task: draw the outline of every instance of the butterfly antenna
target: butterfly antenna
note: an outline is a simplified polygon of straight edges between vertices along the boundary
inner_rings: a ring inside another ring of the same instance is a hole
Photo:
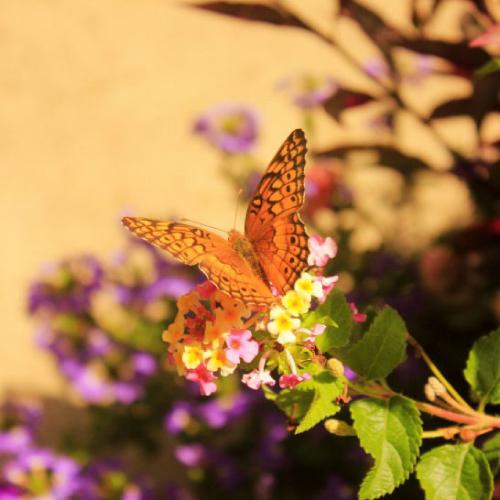
[[[236,227],[237,215],[238,214],[239,202],[240,197],[243,191],[243,189],[240,189],[237,194],[236,204],[235,208],[233,224],[233,229],[237,228]]]
[[[198,226],[202,226],[207,228],[212,229],[226,233],[228,232],[224,230],[213,226],[212,226],[196,221],[184,218],[180,219],[181,222],[186,222],[198,225]]]

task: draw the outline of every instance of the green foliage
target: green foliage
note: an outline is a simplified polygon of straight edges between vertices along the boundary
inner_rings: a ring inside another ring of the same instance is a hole
[[[393,371],[405,358],[406,336],[407,329],[405,323],[395,310],[387,306],[375,318],[368,331],[358,342],[344,350],[341,355],[347,365],[360,375],[370,380],[383,378]]]
[[[469,355],[464,373],[466,379],[469,383],[474,393],[478,395],[482,402],[496,404],[500,404],[500,328],[483,337],[474,343]]]
[[[473,73],[476,78],[481,78],[500,71],[500,58],[498,57],[494,58],[482,66],[477,70]]]
[[[455,500],[486,500],[491,498],[493,483],[491,471],[484,453],[468,442],[467,444],[445,445],[433,449],[423,455],[416,469],[417,477],[425,493],[427,500],[440,500],[444,499]]]
[[[352,313],[343,293],[335,288],[329,295],[326,301],[315,310],[308,315],[303,322],[304,328],[312,328],[318,323],[326,325],[326,331],[316,339],[316,344],[322,352],[326,352],[333,348],[341,347],[347,344],[350,336],[353,324]]]
[[[489,462],[493,472],[495,474],[500,471],[500,430],[495,435],[483,443],[482,450],[486,457]]]
[[[408,478],[414,467],[418,456],[422,438],[422,425],[419,412],[412,401],[400,396],[394,396],[388,400],[366,399],[355,401],[350,407],[355,429],[364,450],[374,458],[375,463],[364,479],[359,494],[360,499],[374,499],[390,493]]]
[[[335,415],[341,408],[335,401],[342,393],[344,389],[345,381],[342,377],[334,377],[328,370],[324,370],[314,375],[310,380],[303,381],[292,390],[285,390],[280,393],[276,399],[278,406],[291,418],[299,422],[295,432],[297,434],[307,431],[326,418]]]

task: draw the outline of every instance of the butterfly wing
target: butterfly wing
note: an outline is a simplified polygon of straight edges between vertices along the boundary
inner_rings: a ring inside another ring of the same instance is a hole
[[[308,248],[305,227],[298,214],[304,202],[304,175],[306,147],[306,140],[302,130],[298,129],[290,134],[274,157],[258,186],[248,208],[245,224],[245,234],[253,245],[266,276],[282,295],[289,289],[307,266]]]
[[[220,289],[232,297],[240,300],[248,305],[268,305],[275,300],[269,288],[252,269],[248,263],[237,253],[233,250],[228,241],[213,233],[197,227],[182,223],[158,221],[146,218],[124,217],[121,222],[135,235],[161,249],[165,250],[178,260],[188,265],[198,265],[201,271]]]

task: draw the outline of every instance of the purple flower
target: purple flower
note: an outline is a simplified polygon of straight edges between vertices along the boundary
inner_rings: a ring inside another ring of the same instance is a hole
[[[81,313],[89,309],[91,296],[101,285],[103,272],[100,263],[92,256],[83,256],[65,260],[59,263],[46,266],[40,279],[31,286],[28,299],[28,309],[31,315],[45,310],[50,313],[61,312]]]
[[[92,463],[83,470],[81,474],[80,486],[75,497],[87,500],[99,500],[103,498],[119,498],[122,500],[145,500],[151,498],[151,493],[150,488],[147,488],[143,480],[131,480],[123,470],[122,464],[114,460],[100,460]]]
[[[40,417],[40,412],[39,408],[32,404],[24,403],[6,402],[0,408],[0,454],[16,454],[22,452],[32,445],[33,435],[38,425]]]
[[[184,465],[188,467],[197,467],[201,465],[204,461],[206,457],[207,451],[203,445],[199,443],[192,443],[188,444],[180,445],[175,448],[175,455],[178,461]]]
[[[79,467],[75,461],[68,457],[56,455],[50,450],[36,449],[26,451],[4,465],[3,475],[8,484],[23,490],[24,494],[23,498],[41,497],[62,500],[69,498],[77,489],[79,485],[78,481]]]
[[[87,402],[97,404],[110,404],[114,402],[129,404],[142,397],[144,381],[156,370],[156,362],[152,356],[146,353],[136,353],[123,360],[118,369],[96,361],[86,364],[67,362],[61,365],[62,370],[70,379],[73,386]]]
[[[194,410],[192,405],[184,401],[179,401],[174,403],[169,412],[165,415],[164,422],[164,426],[167,431],[172,434],[178,434],[186,429],[191,421]]]
[[[200,404],[197,409],[197,413],[200,417],[210,427],[214,429],[222,428],[229,424],[232,420],[237,419],[248,412],[251,404],[249,393],[236,393],[229,396],[225,396]]]
[[[194,131],[203,136],[214,146],[227,153],[233,154],[238,153],[244,153],[250,151],[255,145],[258,133],[258,117],[254,110],[247,106],[239,104],[220,104],[208,110],[195,122]]]
[[[278,89],[282,90],[286,90],[291,93],[294,104],[305,109],[321,106],[325,102],[338,91],[338,86],[334,79],[329,76],[323,77],[319,77],[311,75],[302,75],[301,77],[284,79],[278,84]]]

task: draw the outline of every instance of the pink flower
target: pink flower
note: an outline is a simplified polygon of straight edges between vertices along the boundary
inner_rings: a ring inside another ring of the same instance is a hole
[[[269,370],[260,370],[256,369],[251,372],[243,375],[242,382],[250,388],[256,390],[257,390],[263,385],[275,386],[275,380],[271,376]]]
[[[334,240],[330,237],[323,239],[321,236],[315,235],[309,238],[308,242],[310,253],[308,257],[308,264],[312,266],[324,267],[330,258],[334,258],[336,256],[338,248]]]
[[[280,377],[279,381],[279,385],[281,389],[287,389],[285,388],[293,389],[300,383],[305,380],[309,380],[311,378],[310,374],[306,373],[301,375],[291,373],[293,374],[284,374]]]
[[[235,364],[240,364],[240,357],[247,363],[251,362],[258,353],[259,349],[258,343],[252,339],[252,335],[249,330],[237,329],[231,329],[229,335],[226,339],[227,348],[225,352],[227,360]]]
[[[307,342],[314,342],[316,337],[320,335],[325,331],[326,327],[325,325],[318,323],[313,327],[313,329],[302,328],[298,331],[304,333],[305,333],[309,336],[304,340]]]
[[[337,275],[329,277],[319,276],[317,278],[321,283],[323,288],[323,292],[321,297],[318,297],[319,302],[322,303],[325,301],[331,291],[335,286],[339,279]]]
[[[208,370],[205,365],[201,364],[195,369],[188,372],[185,379],[198,383],[201,396],[202,395],[207,396],[213,393],[217,390],[217,386],[214,382],[216,378],[213,373]]]
[[[359,312],[355,304],[351,302],[349,305],[351,309],[353,316],[354,321],[357,323],[362,323],[366,321],[367,317],[367,315]]]
[[[493,46],[500,47],[500,23],[496,23],[496,24],[492,26],[486,31],[477,37],[470,41],[469,46],[474,48],[475,47]]]

